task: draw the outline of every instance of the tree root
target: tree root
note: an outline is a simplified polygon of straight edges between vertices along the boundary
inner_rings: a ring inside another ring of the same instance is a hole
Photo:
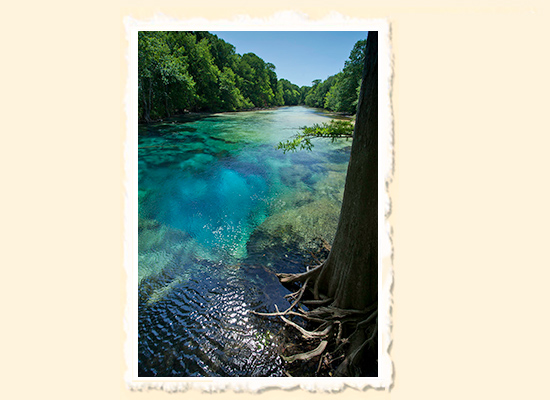
[[[332,329],[332,324],[328,325],[324,330],[319,332],[315,331],[309,331],[303,328],[297,324],[280,315],[280,317],[283,321],[289,325],[294,327],[301,333],[303,338],[306,339],[312,339],[325,338],[328,336]]]
[[[331,244],[326,241],[325,239],[321,238],[321,243],[322,241],[323,246],[325,249],[326,250],[330,252],[332,248]]]
[[[301,353],[287,357],[283,356],[281,356],[285,361],[289,362],[293,362],[297,360],[308,360],[314,357],[321,355],[324,351],[328,343],[326,340],[321,341],[321,342],[318,347],[311,351],[305,353]]]
[[[269,313],[264,313],[258,312],[251,310],[250,312],[253,314],[261,316],[279,316],[290,315],[300,317],[309,320],[313,322],[321,323],[321,324],[326,322],[326,320],[318,318],[313,317],[302,311],[298,312],[292,311],[279,312]]]
[[[333,300],[333,298],[325,298],[327,299],[311,300],[303,300],[302,303],[308,306],[319,306],[328,304],[332,302]]]
[[[367,347],[367,346],[372,345],[374,346],[374,340],[377,335],[378,331],[375,326],[372,333],[368,339],[364,340],[354,347],[350,353],[345,358],[338,368],[336,372],[336,376],[345,376],[350,375],[350,371],[353,367],[353,366],[358,364],[360,359]],[[367,319],[362,322],[366,324]],[[353,335],[358,331],[356,330]],[[351,341],[351,335],[349,339]],[[374,312],[371,316],[375,314]]]
[[[287,309],[285,313],[293,309],[298,303],[301,299],[304,293],[307,286],[308,280],[309,282],[310,277],[308,277],[301,288],[297,293],[296,298],[289,308]]]
[[[282,284],[290,284],[302,282],[301,287],[296,291],[286,296],[287,300],[292,301],[291,306],[281,312],[275,304],[276,313],[263,313],[250,311],[256,315],[269,317],[278,316],[285,324],[293,327],[306,342],[321,340],[318,346],[313,350],[289,356],[281,356],[285,361],[291,363],[298,360],[307,361],[320,356],[316,369],[311,371],[316,376],[320,374],[329,375],[343,375],[351,375],[359,373],[365,352],[376,350],[377,330],[377,302],[364,310],[346,309],[335,306],[333,298],[327,298],[323,296],[317,296],[313,299],[303,299],[306,289],[310,288],[309,281],[316,281],[324,265],[323,263],[301,274],[276,274]],[[311,331],[288,319],[292,317],[299,317],[319,325]],[[301,303],[313,309],[305,310]],[[333,367],[335,361],[339,362]]]
[[[278,313],[260,313],[252,311],[254,314],[267,316],[268,315],[281,315],[279,316],[285,315],[291,311],[298,303],[302,297],[305,290],[307,286],[307,284],[310,278],[308,277],[305,282],[303,286],[301,287],[299,291],[292,294],[296,296],[296,298],[289,308],[283,312],[281,314],[279,311],[276,305],[275,305],[277,312]]]
[[[298,274],[294,274],[280,273],[275,275],[279,278],[281,283],[285,284],[289,284],[297,282],[303,282],[309,278],[316,278],[321,271],[323,264],[317,266],[310,270],[304,273]]]

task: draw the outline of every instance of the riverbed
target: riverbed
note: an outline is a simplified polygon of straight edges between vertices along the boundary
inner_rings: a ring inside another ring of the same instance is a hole
[[[330,117],[315,109],[298,106],[261,111],[175,117],[159,123],[140,126],[138,144],[138,248],[139,303],[138,308],[138,375],[145,377],[236,376],[285,376],[285,365],[280,356],[284,346],[281,321],[253,315],[250,311],[270,312],[289,307],[289,302],[283,297],[290,292],[280,285],[274,273],[283,272],[304,272],[307,265],[313,265],[334,237],[340,211],[351,140],[317,139],[313,150],[288,153],[276,149],[277,144],[292,137],[303,126],[329,121]]]

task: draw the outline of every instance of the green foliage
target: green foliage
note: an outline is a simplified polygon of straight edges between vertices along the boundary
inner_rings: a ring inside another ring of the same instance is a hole
[[[305,99],[305,104],[311,107],[324,108],[324,101],[325,97],[335,82],[337,76],[331,76],[324,81],[318,80],[312,81],[313,85],[307,95]]]
[[[186,58],[180,47],[175,51],[171,50],[167,42],[166,32],[140,32],[138,39],[139,62],[138,67],[139,109],[140,115],[147,120],[163,115],[169,115],[178,108],[185,108],[194,102],[195,94],[195,82],[186,67]]]
[[[275,104],[279,106],[283,105],[285,104],[284,95],[283,85],[280,79],[277,83],[277,87],[275,93]]]
[[[332,120],[328,123],[316,124],[310,127],[301,127],[301,132],[285,142],[281,142],[277,145],[276,149],[282,149],[285,154],[287,151],[310,150],[314,147],[310,139],[317,138],[330,138],[333,142],[338,138],[346,137],[350,139],[353,135],[354,124],[348,120]]]
[[[280,79],[278,82],[278,89],[281,93],[283,98],[283,104],[288,105],[297,105],[301,103],[301,95],[299,86],[292,83],[286,79]]]
[[[281,142],[277,145],[276,149],[281,149],[285,153],[288,151],[307,150],[311,150],[313,146],[311,142],[310,138],[299,134],[290,139],[285,142]]]
[[[276,106],[305,104],[312,107],[325,108],[329,110],[354,114],[356,109],[366,40],[358,41],[352,50],[349,58],[341,72],[324,80],[319,79],[312,82],[312,86],[298,86],[285,79],[278,79],[275,65],[266,62],[253,53],[241,55],[235,53],[235,47],[209,32],[163,32],[143,31],[138,33],[138,90],[139,102],[138,115],[140,120],[150,121],[187,111],[233,111]],[[307,138],[297,139],[294,148],[312,148]]]
[[[311,88],[310,86],[301,86],[299,92],[300,90],[300,100],[299,104],[305,104],[305,99],[308,93]]]
[[[340,94],[339,90],[342,73],[340,73],[335,76],[334,83],[324,97],[324,102],[323,107],[328,110],[337,111],[340,109]]]
[[[140,120],[151,121],[185,111],[234,111],[246,109],[301,104],[303,98],[300,88],[285,80],[278,80],[274,65],[266,62],[253,53],[241,55],[235,53],[235,47],[209,32],[150,32],[143,31],[138,33],[138,85],[139,105],[138,114]]]
[[[357,42],[352,50],[343,70],[338,90],[339,107],[338,111],[341,111],[354,114],[356,111],[359,91],[361,83],[363,61],[366,44],[366,40],[362,40]]]
[[[246,99],[247,97],[255,107],[267,107],[275,104],[275,96],[271,86],[270,75],[266,63],[259,57],[253,53],[246,53],[241,57],[238,73],[242,78],[240,81],[240,89]]]
[[[232,69],[228,67],[225,67],[219,78],[219,99],[218,103],[222,110],[235,111],[246,107],[246,102],[236,83],[236,76]]]
[[[349,58],[345,63],[343,70],[339,73],[324,80],[313,80],[311,88],[305,87],[302,88],[302,101],[307,105],[313,107],[324,108],[332,111],[343,112],[349,114],[355,114],[357,106],[358,96],[361,83],[362,69],[366,44],[366,39],[357,42],[351,52]]]

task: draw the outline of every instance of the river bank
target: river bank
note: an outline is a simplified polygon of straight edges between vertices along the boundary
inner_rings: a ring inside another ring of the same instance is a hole
[[[245,112],[264,111],[277,110],[277,109],[293,107],[302,107],[308,109],[314,110],[324,115],[329,116],[335,119],[344,120],[350,120],[354,121],[355,116],[346,113],[327,110],[328,109],[310,107],[305,105],[283,105],[285,106],[280,106],[261,108],[257,107],[248,109],[244,109],[233,111],[207,112],[197,112],[189,111],[172,115],[170,117],[166,117],[148,121],[142,120],[138,121],[139,125],[151,125],[165,122],[176,123],[186,122],[208,117],[214,115],[225,115]]]
[[[278,106],[274,107],[270,107],[262,108],[258,107],[246,109],[237,110],[233,111],[220,111],[216,112],[212,111],[206,111],[202,112],[198,111],[186,111],[179,113],[174,114],[168,117],[153,119],[146,121],[142,119],[137,122],[141,125],[146,125],[158,123],[188,117],[192,120],[192,119],[196,119],[206,117],[213,115],[218,115],[243,112],[258,111],[262,111],[275,110],[282,107],[291,107],[289,106]]]

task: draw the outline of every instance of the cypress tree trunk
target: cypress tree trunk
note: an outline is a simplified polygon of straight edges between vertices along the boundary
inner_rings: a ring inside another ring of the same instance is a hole
[[[347,173],[340,219],[331,251],[316,281],[315,294],[322,294],[334,299],[332,305],[341,308],[363,310],[377,301],[378,265],[378,239],[377,235],[378,191],[378,66],[378,32],[369,32],[367,42],[363,74],[349,165]]]

